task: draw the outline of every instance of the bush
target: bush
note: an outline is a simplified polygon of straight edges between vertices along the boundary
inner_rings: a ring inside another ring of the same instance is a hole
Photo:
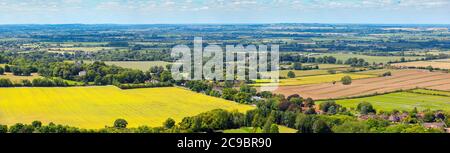
[[[8,128],[7,125],[1,125],[0,123],[0,133],[7,133],[8,132]]]
[[[325,121],[318,119],[320,120],[316,120],[313,125],[312,127],[313,133],[332,133],[331,129],[330,128],[326,123]]]
[[[350,85],[352,82],[352,78],[349,76],[344,76],[341,80],[342,84],[345,85]]]
[[[296,76],[294,72],[293,71],[289,71],[287,75],[289,78],[295,78]]]
[[[163,123],[163,127],[167,129],[170,129],[174,127],[176,123],[174,119],[170,118],[169,118]]]
[[[388,76],[392,76],[392,73],[389,71],[382,74],[384,75],[381,75],[385,77]]]
[[[114,128],[118,128],[118,129],[122,128],[126,128],[128,124],[128,122],[126,120],[122,119],[119,119],[115,120],[114,124]]]
[[[357,106],[357,109],[356,110],[360,112],[362,114],[376,113],[376,111],[370,103],[366,102],[361,102],[363,103],[359,103]]]

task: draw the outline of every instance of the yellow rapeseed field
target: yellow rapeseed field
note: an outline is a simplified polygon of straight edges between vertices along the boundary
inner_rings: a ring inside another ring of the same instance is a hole
[[[0,124],[4,124],[11,125],[17,123],[30,123],[35,120],[39,120],[45,123],[53,122],[59,124],[69,125],[84,128],[96,129],[105,127],[105,125],[112,126],[115,119],[122,118],[126,119],[129,123],[129,127],[136,127],[141,125],[156,126],[161,126],[164,121],[170,117],[180,122],[183,117],[191,116],[214,109],[220,108],[230,110],[238,110],[242,112],[254,108],[248,105],[239,104],[229,101],[200,94],[176,87],[164,88],[157,88],[122,90],[113,86],[107,86],[105,87],[78,87],[56,88],[0,88]]]

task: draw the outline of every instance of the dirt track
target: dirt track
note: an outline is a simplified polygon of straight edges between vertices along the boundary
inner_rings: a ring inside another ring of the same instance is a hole
[[[450,90],[450,74],[446,73],[438,72],[431,72],[424,70],[402,70],[393,72],[392,76],[386,77],[370,78],[366,79],[354,80],[351,85],[343,85],[340,83],[335,84],[329,83],[316,84],[296,86],[283,86],[278,88],[275,92],[276,93],[287,95],[299,94],[303,97],[310,97],[314,99],[326,99],[333,98],[348,97],[371,94],[378,92],[379,93],[389,92],[401,89],[410,89],[418,87],[442,90]]]

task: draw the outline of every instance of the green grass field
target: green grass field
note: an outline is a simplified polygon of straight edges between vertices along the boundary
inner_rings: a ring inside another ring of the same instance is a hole
[[[425,89],[417,89],[410,91],[410,92],[422,94],[434,95],[445,96],[449,96],[450,98],[450,92],[446,91],[431,90]]]
[[[339,73],[337,74],[320,75],[301,77],[285,79],[281,79],[278,85],[283,86],[303,85],[308,84],[313,84],[326,83],[335,81],[339,82],[343,76],[349,76],[353,79],[359,79],[377,77],[377,75],[360,74],[352,73]],[[273,85],[268,81],[270,80],[256,80],[256,83],[252,85],[254,86],[271,85]]]
[[[222,131],[225,133],[261,133],[262,131],[262,129],[258,128],[256,129],[252,127],[241,127],[243,128],[235,129],[230,129]],[[284,126],[278,125],[279,131],[281,133],[296,133],[297,131],[298,130],[294,129]]]
[[[174,119],[179,123],[183,117],[192,116],[214,109],[238,110],[242,112],[255,108],[251,106],[240,104],[222,99],[208,96],[183,89],[174,87],[168,88],[153,88],[126,90],[122,90],[113,86],[104,86],[102,87],[39,88],[0,88],[0,124],[4,124],[11,125],[17,123],[30,123],[35,120],[39,120],[45,123],[51,122],[85,128],[102,128],[106,125],[112,126],[115,119],[122,118],[127,120],[130,127],[136,127],[141,125],[156,126],[161,126],[164,121],[169,117]]]
[[[354,54],[338,53],[326,53],[324,54],[319,55],[315,55],[316,57],[325,56],[332,56],[338,59],[338,60],[342,60],[344,62],[349,58],[354,58],[354,57],[358,58],[362,58],[366,61],[370,63],[376,62],[377,63],[386,63],[390,61],[394,61],[398,60],[398,61],[403,57],[401,56],[371,56]],[[421,58],[423,57],[405,56],[405,59],[416,59]]]
[[[336,101],[337,103],[349,108],[355,108],[361,102],[369,102],[378,110],[386,110],[388,111],[396,109],[399,110],[406,110],[410,111],[415,107],[420,110],[428,109],[435,110],[443,110],[450,111],[450,97],[446,96],[433,95],[417,93],[409,92],[397,92],[395,93],[390,93],[388,94],[369,97],[339,100]],[[449,91],[445,93],[450,94]],[[418,90],[422,92],[422,90]],[[430,92],[432,91],[427,91]]]

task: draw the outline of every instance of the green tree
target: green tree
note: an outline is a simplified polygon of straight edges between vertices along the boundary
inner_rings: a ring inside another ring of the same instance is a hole
[[[32,124],[33,127],[36,128],[40,128],[42,126],[42,122],[40,121],[33,121]]]
[[[311,98],[307,98],[304,103],[305,107],[313,107],[315,104],[314,100]]]
[[[122,128],[126,128],[128,124],[128,122],[124,119],[118,119],[116,120],[115,120],[114,124],[114,128],[120,128],[118,129]]]
[[[164,71],[161,73],[160,80],[162,82],[168,82],[172,80],[172,76],[170,72],[168,71]]]
[[[371,104],[367,102],[362,102],[357,105],[357,109],[356,110],[360,112],[362,114],[376,113],[376,111],[373,107],[372,104]]]
[[[278,125],[274,124],[272,124],[270,128],[270,132],[268,133],[279,133],[279,130]]]
[[[8,79],[0,78],[0,87],[12,87],[13,85],[13,83]]]
[[[330,128],[326,123],[326,122],[320,119],[318,120],[316,120],[313,125],[312,128],[313,132],[316,133],[332,133],[331,129]]]
[[[299,131],[296,132],[301,133],[313,133],[312,127],[314,123],[315,117],[314,119],[314,115],[312,115],[298,114],[296,118],[295,124],[295,128]]]
[[[0,75],[3,75],[5,71],[4,68],[0,67]]]
[[[164,128],[169,129],[173,128],[175,126],[175,122],[176,123],[174,119],[170,118],[168,118],[163,124]]]
[[[287,75],[289,78],[295,78],[296,76],[294,72],[293,71],[289,71]]]
[[[352,82],[352,78],[349,76],[344,76],[341,80],[342,84],[345,85],[350,85]]]
[[[11,72],[11,69],[9,65],[5,65],[4,67],[4,71],[7,72]]]
[[[1,125],[0,123],[0,133],[7,133],[8,132],[8,128],[7,125]]]
[[[275,115],[273,110],[272,112],[266,121],[263,127],[263,133],[270,133],[272,124],[274,124],[275,119]]]

